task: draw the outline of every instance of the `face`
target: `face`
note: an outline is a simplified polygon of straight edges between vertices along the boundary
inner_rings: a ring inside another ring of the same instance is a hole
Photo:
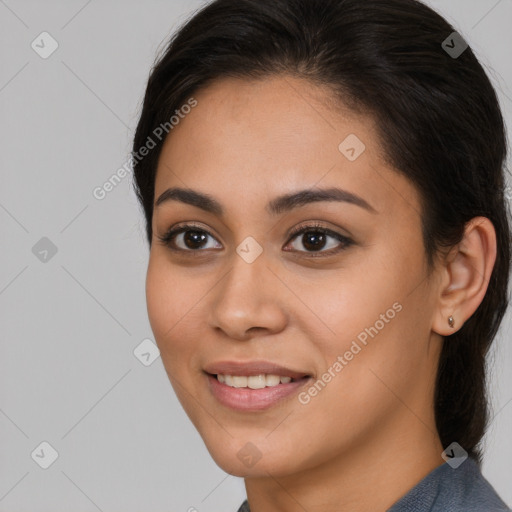
[[[259,81],[223,79],[194,95],[198,105],[169,133],[158,164],[155,191],[153,234],[146,286],[149,319],[166,371],[180,401],[219,467],[237,476],[287,475],[352,457],[363,450],[396,439],[401,429],[422,426],[413,410],[431,414],[433,381],[439,350],[438,340],[431,329],[435,306],[435,277],[427,277],[426,257],[422,240],[419,197],[412,184],[385,163],[373,120],[333,103],[330,92],[295,77],[279,76]],[[187,195],[168,190],[177,188],[195,192]]]

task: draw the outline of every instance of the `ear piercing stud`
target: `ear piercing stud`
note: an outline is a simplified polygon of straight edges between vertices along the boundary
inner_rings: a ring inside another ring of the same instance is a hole
[[[448,323],[451,328],[455,327],[454,326],[454,320],[453,316],[450,316],[448,319]]]

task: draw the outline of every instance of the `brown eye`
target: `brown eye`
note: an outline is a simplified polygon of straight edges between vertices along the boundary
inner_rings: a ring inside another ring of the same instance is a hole
[[[330,255],[346,248],[353,243],[350,239],[340,234],[319,226],[307,226],[300,229],[293,234],[292,239],[298,239],[292,246],[296,251],[308,253],[310,252]],[[301,244],[306,250],[300,249]]]
[[[303,233],[300,240],[303,246],[309,251],[317,251],[325,248],[327,239],[331,237],[320,231],[308,231]]]
[[[198,252],[198,250],[213,247],[207,247],[208,238],[215,239],[209,232],[192,225],[185,225],[170,230],[162,236],[157,236],[161,243],[173,250],[177,251],[192,252]]]
[[[181,233],[184,235],[182,240],[185,246],[189,249],[198,249],[205,245],[205,241],[206,241],[209,235],[205,234],[204,232],[198,231],[194,231],[189,230]]]

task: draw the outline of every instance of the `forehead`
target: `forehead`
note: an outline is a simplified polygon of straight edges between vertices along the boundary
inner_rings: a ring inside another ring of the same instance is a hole
[[[218,80],[194,94],[198,104],[172,131],[166,142],[171,145],[178,132],[187,131],[180,139],[180,145],[188,140],[200,152],[204,143],[211,145],[229,141],[231,147],[247,143],[242,148],[271,153],[274,149],[284,150],[287,144],[299,144],[310,152],[314,148],[315,144],[321,142],[325,151],[337,150],[338,140],[345,130],[356,132],[366,139],[376,137],[373,120],[370,116],[363,116],[350,110],[340,101],[328,87],[315,85],[304,79],[286,75],[278,75],[254,80],[231,78],[225,78]],[[192,132],[198,138],[194,141],[188,139]],[[260,146],[266,142],[266,148]],[[375,145],[374,150],[381,149]]]
[[[243,194],[270,196],[300,188],[318,186],[340,186],[357,191],[378,209],[385,207],[385,192],[397,195],[396,188],[403,189],[401,193],[414,196],[410,183],[397,173],[386,167],[373,118],[353,112],[336,99],[330,89],[312,84],[306,80],[290,76],[277,76],[269,78],[252,80],[229,78],[220,80],[193,94],[198,105],[180,121],[167,138],[161,153],[155,185],[155,198],[170,186],[186,187],[223,193],[226,201],[243,200]],[[383,187],[383,180],[389,182],[390,187]]]

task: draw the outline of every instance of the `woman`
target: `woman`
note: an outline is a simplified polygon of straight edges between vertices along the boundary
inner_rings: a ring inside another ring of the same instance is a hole
[[[480,472],[481,442],[488,420],[485,390],[485,356],[506,310],[510,255],[510,237],[503,170],[506,148],[503,120],[493,88],[470,48],[446,21],[416,0],[218,0],[207,5],[181,28],[151,73],[133,146],[136,191],[144,209],[150,253],[146,288],[149,319],[168,375],[180,401],[216,463],[226,472],[245,478],[248,499],[239,511],[507,511],[507,507]]]

